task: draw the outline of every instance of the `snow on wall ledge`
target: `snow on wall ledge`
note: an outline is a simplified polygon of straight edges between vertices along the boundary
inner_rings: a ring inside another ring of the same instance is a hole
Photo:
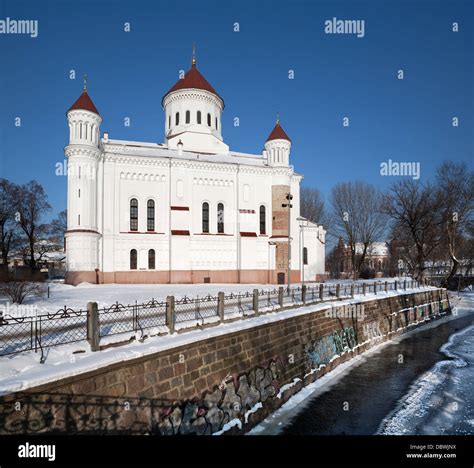
[[[224,434],[245,432],[278,408],[299,390],[350,358],[395,335],[444,315],[450,311],[446,290],[426,288],[415,292],[385,294],[377,297],[308,306],[238,322],[228,323],[215,328],[156,338],[144,343],[133,343],[119,349],[110,349],[96,353],[70,354],[73,348],[66,346],[51,350],[46,365],[40,366],[25,355],[9,359],[10,368],[2,361],[2,380],[0,384],[0,433],[40,433],[51,432],[117,434]],[[351,304],[360,308],[341,308]]]

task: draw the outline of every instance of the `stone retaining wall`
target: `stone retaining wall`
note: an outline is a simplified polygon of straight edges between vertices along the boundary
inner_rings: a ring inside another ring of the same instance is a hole
[[[329,308],[210,338],[114,365],[31,389],[24,393],[7,395],[0,399],[0,433],[63,433],[210,434],[216,432],[234,433],[247,431],[288,400],[294,393],[346,360],[395,335],[449,312],[446,291],[438,289],[362,302],[355,308],[345,310]],[[356,320],[361,311],[365,314],[364,320]]]

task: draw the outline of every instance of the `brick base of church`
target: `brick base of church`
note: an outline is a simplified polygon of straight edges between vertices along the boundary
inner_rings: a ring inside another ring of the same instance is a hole
[[[85,271],[71,271],[66,273],[65,283],[75,285],[85,282],[96,284],[110,284],[114,283],[121,284],[185,284],[208,283],[233,283],[256,284],[278,284],[278,280],[284,278],[283,285],[287,280],[286,271],[282,270],[176,270],[172,271],[121,271],[117,272]],[[300,270],[293,270],[291,273],[291,282],[296,283],[301,281]],[[316,275],[313,281],[321,281],[317,277],[322,275]]]

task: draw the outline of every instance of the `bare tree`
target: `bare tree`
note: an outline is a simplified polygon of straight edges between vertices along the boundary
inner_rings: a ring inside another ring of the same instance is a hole
[[[52,239],[55,243],[59,245],[59,244],[64,245],[64,236],[67,230],[67,210],[62,210],[64,211],[59,212],[57,218],[53,219],[50,225],[50,235]]]
[[[26,249],[28,253],[28,261],[32,273],[37,270],[37,257],[34,252],[46,235],[49,228],[40,222],[43,215],[52,208],[47,201],[47,196],[42,185],[33,180],[19,187],[18,197],[16,201],[16,208],[19,214],[19,224],[26,238]]]
[[[13,303],[22,304],[26,297],[30,295],[43,295],[45,291],[45,287],[42,283],[21,280],[23,281],[8,281],[4,283],[0,283],[0,293],[7,296],[11,299]]]
[[[443,237],[443,247],[447,250],[451,263],[451,268],[447,277],[444,281],[444,286],[448,285],[456,273],[459,265],[459,260],[457,257],[458,245],[462,240],[462,236],[465,232],[473,210],[474,190],[474,174],[469,169],[465,163],[457,163],[450,161],[446,161],[438,168],[436,176],[436,185],[438,193],[438,197],[441,203],[438,209],[441,218]]]
[[[326,214],[324,201],[321,194],[319,190],[314,188],[308,187],[303,187],[300,192],[300,211],[302,216],[311,221],[317,224],[325,224],[326,220]]]
[[[347,239],[351,254],[353,274],[354,280],[363,266],[371,243],[382,238],[386,228],[386,217],[381,210],[382,197],[375,187],[363,182],[348,182],[338,184],[332,189],[331,198],[332,213],[333,217],[332,222],[335,234]],[[357,250],[357,244],[361,244],[362,248]]]
[[[424,274],[429,258],[440,242],[439,227],[439,218],[436,213],[440,202],[434,189],[431,185],[412,180],[404,180],[392,185],[389,193],[384,197],[383,210],[393,219],[393,229],[402,247],[402,256],[407,265],[410,272],[419,280],[423,279]]]
[[[3,274],[5,278],[8,274],[8,267],[9,255],[12,248],[14,246],[17,223],[15,215],[15,201],[17,198],[17,191],[18,187],[14,184],[5,179],[1,178],[0,181],[0,232],[1,254]]]

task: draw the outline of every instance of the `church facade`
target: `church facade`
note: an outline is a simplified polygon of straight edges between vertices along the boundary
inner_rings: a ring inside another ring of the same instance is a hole
[[[295,172],[290,162],[291,141],[278,121],[269,136],[260,155],[232,151],[222,138],[221,118],[225,102],[199,71],[193,57],[191,69],[163,96],[162,103],[165,116],[165,143],[152,143],[112,139],[100,130],[102,119],[86,89],[68,111],[69,143],[65,149],[68,165],[68,189],[66,246],[67,262],[66,283],[77,284],[85,281],[93,283],[287,283],[289,271],[293,282],[304,281],[322,280],[325,272],[325,231],[323,227],[300,217],[300,183],[303,176]]]

